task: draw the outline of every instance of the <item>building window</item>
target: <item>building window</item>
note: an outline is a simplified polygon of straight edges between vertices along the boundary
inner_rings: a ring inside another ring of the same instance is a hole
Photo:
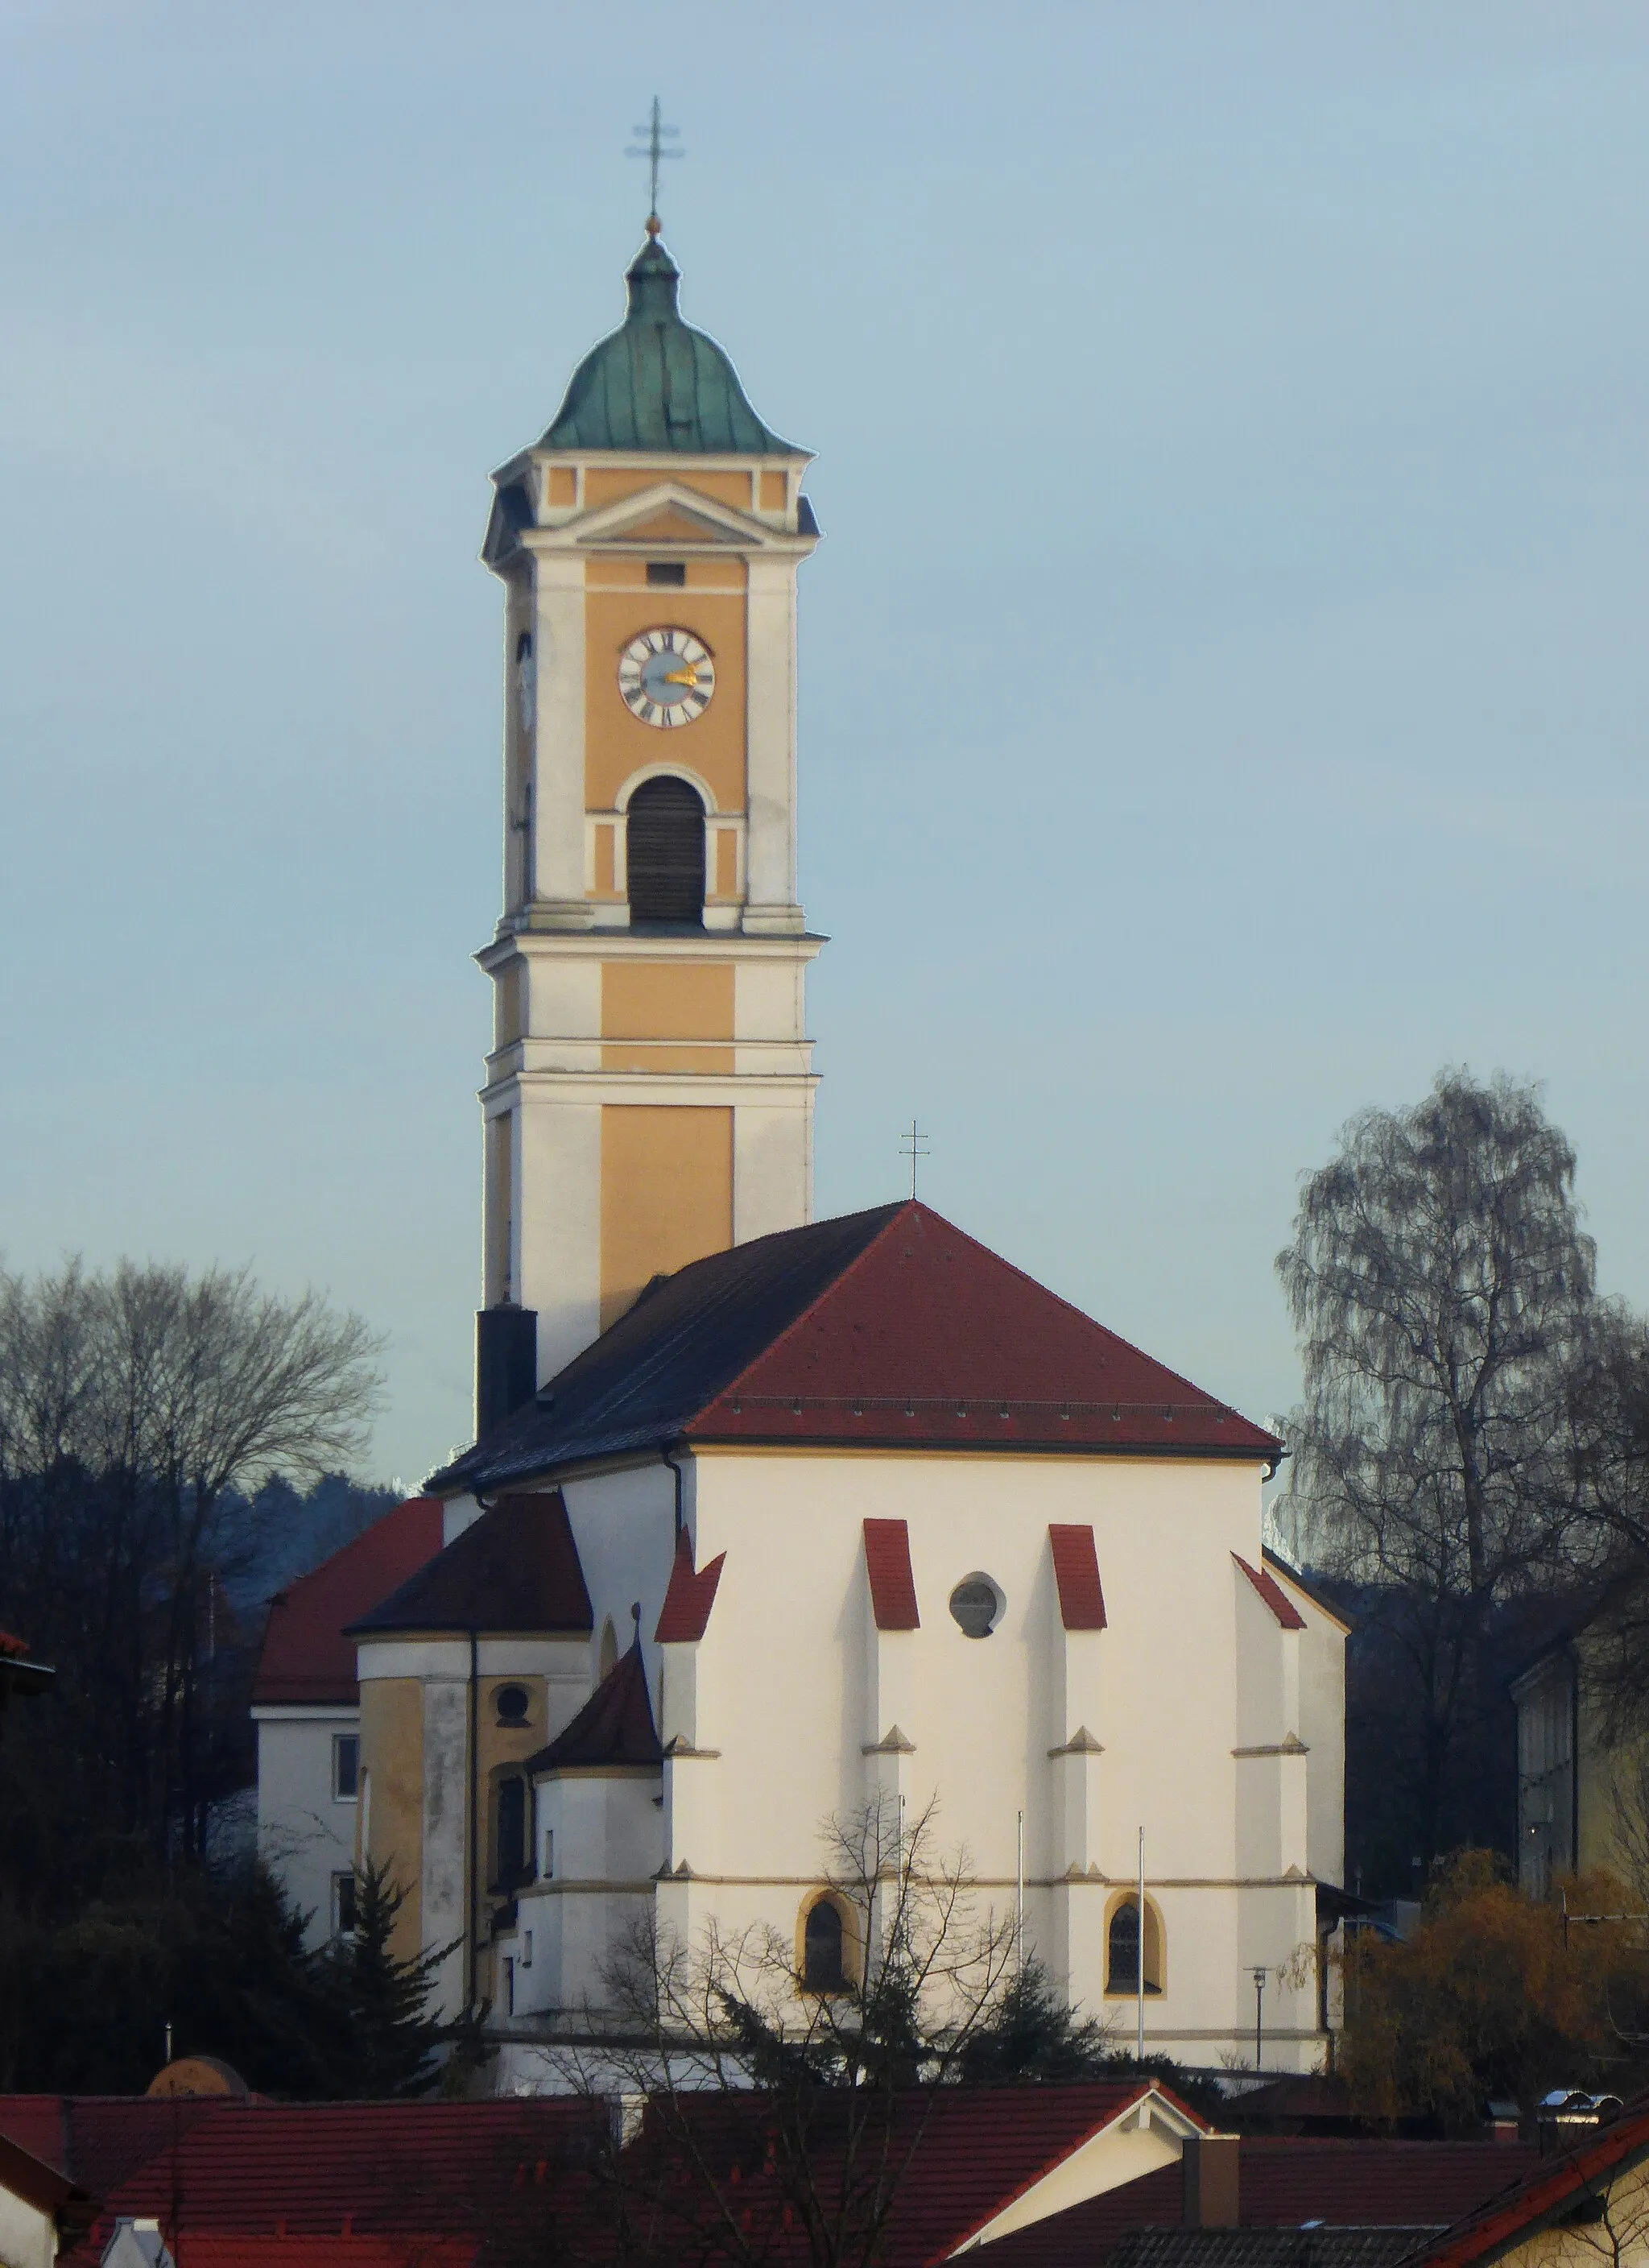
[[[500,1779],[497,1786],[496,1813],[497,1885],[503,1890],[512,1890],[532,1878],[527,1828],[527,1787],[524,1778],[512,1774]]]
[[[355,1802],[358,1794],[359,1739],[357,1734],[336,1734],[332,1739],[332,1784],[334,1800]]]
[[[815,1994],[832,1994],[847,1991],[849,1983],[844,1958],[844,1928],[842,1912],[833,1899],[828,1896],[817,1899],[808,1909],[804,1919],[801,1975],[803,1990]]]
[[[646,567],[646,581],[650,586],[683,587],[686,581],[686,563],[649,561]]]
[[[644,781],[629,799],[627,815],[627,870],[631,925],[654,924],[702,925],[705,887],[705,812],[697,793],[685,780],[664,775]]]
[[[504,1995],[505,2014],[512,2016],[515,2011],[515,1960],[506,1955],[504,1959]]]
[[[530,1697],[526,1688],[512,1683],[500,1687],[495,1692],[494,1699],[498,1726],[502,1727],[524,1727],[528,1722]]]
[[[357,1880],[353,1872],[338,1872],[331,1876],[331,1934],[335,1939],[352,1936],[357,1929]]]
[[[1140,1982],[1139,1904],[1137,1896],[1124,1896],[1112,1911],[1108,1931],[1106,1992],[1114,1997],[1137,1997]],[[1154,1905],[1148,1898],[1145,1908],[1144,1989],[1146,1997],[1159,1995],[1163,1989],[1163,1937],[1160,1918]]]
[[[949,1597],[949,1612],[968,1638],[980,1640],[990,1635],[1001,1616],[1005,1602],[997,1586],[987,1576],[975,1572],[956,1586]]]
[[[545,1880],[554,1879],[554,1854],[555,1837],[553,1829],[545,1829],[542,1838],[542,1875]]]

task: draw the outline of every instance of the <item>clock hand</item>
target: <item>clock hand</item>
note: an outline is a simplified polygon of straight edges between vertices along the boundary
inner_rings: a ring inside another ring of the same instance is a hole
[[[698,681],[696,670],[690,665],[685,671],[667,674],[662,681],[666,684],[678,684],[696,688]]]

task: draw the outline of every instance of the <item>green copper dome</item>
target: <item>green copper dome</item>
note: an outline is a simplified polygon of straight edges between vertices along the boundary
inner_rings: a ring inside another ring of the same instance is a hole
[[[605,450],[703,454],[806,454],[768,431],[748,403],[729,357],[711,338],[683,323],[677,306],[679,272],[661,242],[651,235],[627,273],[628,312],[624,324],[587,354],[572,377],[561,408],[538,446],[555,450]]]

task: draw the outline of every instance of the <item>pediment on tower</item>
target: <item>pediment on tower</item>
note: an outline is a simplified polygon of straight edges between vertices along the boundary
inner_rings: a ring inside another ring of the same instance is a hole
[[[581,517],[571,532],[579,544],[657,546],[687,544],[734,548],[746,550],[786,541],[783,531],[776,530],[681,482],[658,482]]]

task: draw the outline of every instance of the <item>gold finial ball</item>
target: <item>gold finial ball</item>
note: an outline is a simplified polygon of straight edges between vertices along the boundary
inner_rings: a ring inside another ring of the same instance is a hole
[[[645,232],[650,239],[656,239],[661,232],[661,223],[656,213],[650,213],[644,225]]]

